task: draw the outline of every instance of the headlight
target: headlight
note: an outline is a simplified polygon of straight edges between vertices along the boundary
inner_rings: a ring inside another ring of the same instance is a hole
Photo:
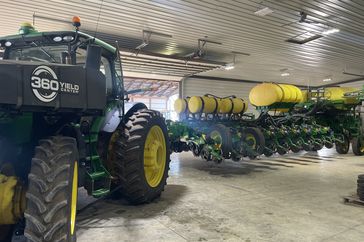
[[[69,42],[75,39],[74,38],[73,36],[64,36],[63,39],[64,41]]]
[[[62,41],[62,37],[58,36],[57,36],[53,38],[53,41],[58,42]]]

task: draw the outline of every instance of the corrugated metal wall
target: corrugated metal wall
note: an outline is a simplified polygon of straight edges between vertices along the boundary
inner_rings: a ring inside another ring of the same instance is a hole
[[[203,95],[207,93],[223,97],[225,96],[234,95],[243,99],[249,101],[249,93],[252,88],[258,84],[252,83],[226,81],[210,80],[194,78],[187,78],[182,81],[182,93],[183,97],[190,96],[199,95]],[[253,112],[254,108],[250,105],[249,106],[248,112]]]

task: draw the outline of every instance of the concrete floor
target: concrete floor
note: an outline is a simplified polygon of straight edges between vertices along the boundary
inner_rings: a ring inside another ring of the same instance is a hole
[[[172,155],[170,177],[165,191],[160,199],[154,203],[141,206],[128,206],[125,201],[107,200],[96,203],[81,213],[78,219],[78,241],[112,242],[121,241],[240,241],[341,241],[364,241],[364,207],[344,204],[342,197],[354,193],[356,189],[356,178],[359,173],[364,173],[364,159],[351,154],[339,156],[334,150],[323,150],[318,153],[304,153],[266,158],[262,155],[261,160],[236,162],[226,161],[222,164],[208,163],[187,153]]]

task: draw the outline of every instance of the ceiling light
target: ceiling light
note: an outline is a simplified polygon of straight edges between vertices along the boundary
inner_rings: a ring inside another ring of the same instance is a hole
[[[329,82],[333,80],[330,78],[326,78],[322,80],[324,81],[322,82]]]
[[[57,36],[53,38],[53,40],[54,42],[58,42],[62,41],[62,37],[61,36]]]
[[[317,39],[323,37],[322,35],[310,33],[311,32],[308,32],[298,35],[286,40],[286,42],[288,42],[298,44],[304,44],[306,43]]]
[[[340,30],[336,28],[331,28],[333,29],[329,29],[327,30],[322,32],[323,35],[327,35],[339,32]]]
[[[260,16],[265,16],[274,12],[273,10],[268,7],[263,7],[265,8],[262,8],[254,12],[255,15]]]
[[[284,72],[282,73],[281,74],[282,77],[290,76],[290,73],[288,72]]]
[[[6,43],[5,41],[5,46],[8,47],[9,47],[13,44],[9,41],[7,41]]]
[[[235,68],[235,67],[234,63],[229,63],[225,65],[224,68],[226,70],[231,70]]]
[[[74,40],[74,37],[72,36],[65,36],[64,35],[63,40],[67,42],[72,42],[70,41]]]

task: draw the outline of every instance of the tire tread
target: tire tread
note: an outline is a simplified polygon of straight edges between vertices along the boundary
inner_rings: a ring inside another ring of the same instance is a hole
[[[26,225],[24,234],[29,241],[64,241],[71,239],[67,225],[69,216],[69,209],[64,208],[69,204],[69,179],[72,177],[71,172],[71,163],[78,159],[76,140],[69,137],[55,136],[48,139],[41,140],[35,150],[35,154],[32,160],[32,165],[31,170],[28,176],[29,180],[29,187],[26,194],[27,202],[27,207],[25,213]]]

